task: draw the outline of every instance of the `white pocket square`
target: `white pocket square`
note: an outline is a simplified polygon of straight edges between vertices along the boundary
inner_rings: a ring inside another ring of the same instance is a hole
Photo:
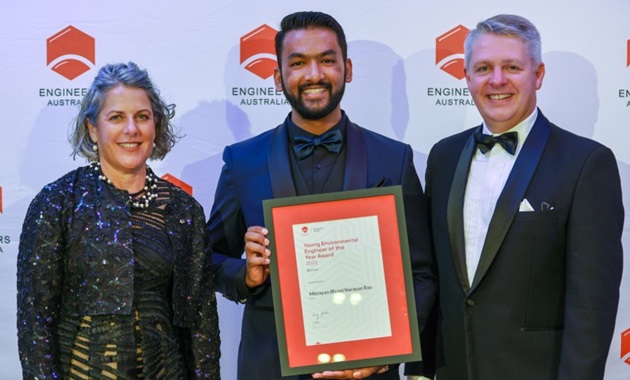
[[[519,212],[533,212],[534,210],[530,203],[529,203],[527,199],[525,199],[520,203]]]

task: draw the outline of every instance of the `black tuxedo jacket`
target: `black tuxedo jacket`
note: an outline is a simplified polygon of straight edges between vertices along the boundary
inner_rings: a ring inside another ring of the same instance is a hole
[[[446,138],[435,145],[429,155],[426,175],[429,206],[439,273],[441,324],[440,335],[444,357],[443,366],[438,369],[438,380],[602,379],[615,322],[622,268],[622,235],[624,217],[619,174],[613,153],[601,144],[566,131],[550,123],[540,112],[525,142],[496,205],[489,227],[477,271],[469,286],[466,269],[463,224],[464,195],[471,159],[476,149],[471,135],[480,127]],[[527,198],[534,212],[519,212],[519,204]]]
[[[244,280],[245,261],[241,257],[244,251],[244,235],[248,226],[264,225],[262,201],[266,199],[295,196],[296,192],[289,160],[289,142],[286,123],[251,139],[226,147],[223,157],[225,163],[218,184],[213,207],[208,222],[214,252],[213,261],[216,289],[229,299],[246,303],[244,312],[238,361],[238,378],[267,380],[280,378],[280,368],[272,299],[269,281],[252,293],[247,292]],[[402,185],[417,306],[420,331],[422,331],[435,297],[435,289],[425,197],[412,160],[412,151],[410,146],[367,130],[349,122],[347,126],[345,147],[347,151],[343,190],[362,189],[377,186]],[[397,370],[376,377],[380,379],[398,379]]]

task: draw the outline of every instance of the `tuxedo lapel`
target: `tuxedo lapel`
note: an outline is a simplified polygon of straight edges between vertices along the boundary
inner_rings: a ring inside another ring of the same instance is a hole
[[[477,286],[487,271],[495,257],[509,229],[514,218],[519,211],[519,207],[524,198],[527,189],[537,167],[550,133],[550,124],[540,111],[537,119],[528,136],[500,195],[493,215],[489,225],[488,230],[478,266],[471,286],[471,290]]]
[[[289,197],[297,195],[293,181],[289,158],[289,145],[286,121],[282,125],[278,126],[272,133],[268,154],[268,163],[271,185],[274,198]],[[367,150],[367,146],[364,135],[358,126],[348,121],[346,131],[346,142],[345,147],[347,150],[343,189],[348,190],[364,189],[367,185],[367,169],[368,163]]]
[[[345,146],[347,150],[343,190],[350,190],[364,189],[367,185],[368,162],[367,147],[364,135],[358,126],[348,121],[346,131],[346,142]]]
[[[476,148],[472,132],[461,153],[454,175],[449,195],[447,210],[447,218],[451,249],[452,254],[459,280],[463,290],[467,292],[469,288],[469,283],[467,274],[466,263],[463,216],[465,192],[471,161]]]
[[[274,198],[279,198],[295,196],[296,192],[292,176],[289,158],[289,145],[286,121],[272,131],[268,153],[268,166],[271,185]]]

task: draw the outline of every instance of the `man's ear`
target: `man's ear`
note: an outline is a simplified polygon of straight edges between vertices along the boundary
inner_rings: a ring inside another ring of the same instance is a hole
[[[351,59],[347,58],[345,64],[345,81],[346,83],[350,83],[352,81],[353,75],[352,67],[352,63]]]
[[[279,67],[276,67],[273,74],[274,78],[275,87],[277,91],[283,91],[282,80],[282,75]]]
[[[543,81],[545,73],[545,67],[544,63],[541,62],[538,66],[535,72],[536,80],[536,90],[539,90],[542,86]]]

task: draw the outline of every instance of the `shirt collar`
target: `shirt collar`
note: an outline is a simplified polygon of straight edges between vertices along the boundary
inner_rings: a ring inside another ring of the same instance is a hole
[[[538,116],[538,109],[539,108],[535,107],[533,112],[526,118],[518,124],[504,133],[511,132],[517,132],[518,136],[518,145],[515,155],[519,153],[536,120]],[[482,128],[484,134],[501,135],[490,132],[484,122]]]
[[[294,123],[291,119],[291,115],[290,112],[286,119],[287,123],[287,128],[289,140],[293,141],[294,137],[299,136],[305,136],[311,138],[318,136],[311,133],[301,128]],[[345,112],[342,109],[342,116],[338,123],[328,130],[338,129],[342,133],[344,144],[345,144],[346,127],[348,122],[348,118]]]

